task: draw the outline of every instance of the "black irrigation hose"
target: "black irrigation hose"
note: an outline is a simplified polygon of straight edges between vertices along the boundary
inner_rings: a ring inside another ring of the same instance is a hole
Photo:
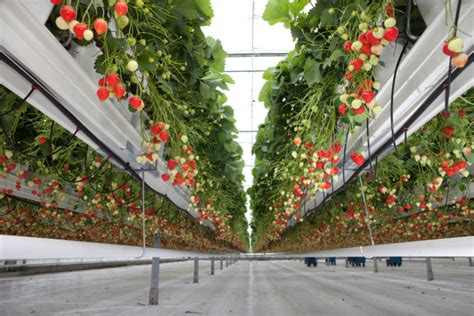
[[[448,77],[445,92],[445,112],[448,112],[449,102],[450,91],[451,79],[452,64],[451,63],[452,58],[450,55],[448,66]],[[457,27],[459,19],[461,5],[462,1],[458,0],[454,24],[454,34],[452,35],[456,36],[457,31]]]
[[[412,35],[411,28],[411,16],[412,4],[412,0],[407,0],[406,9],[407,7],[407,14],[406,33],[407,39],[413,42],[416,42],[418,39],[420,37],[413,34]]]
[[[447,80],[447,74],[446,79],[441,82],[434,90],[424,101],[418,108],[407,120],[403,125],[407,128],[417,120],[426,110],[442,93],[444,91]],[[365,163],[359,167],[355,173],[348,179],[347,183],[344,183],[340,188],[335,191],[330,195],[337,194],[344,190],[349,183],[356,177],[358,173],[364,170],[367,166],[372,157],[368,157]],[[467,69],[474,60],[474,53],[472,53],[468,56],[468,60],[466,64],[463,68],[457,68],[452,71],[451,78],[455,79],[466,69]],[[389,150],[392,145],[392,140],[389,140],[380,147],[373,155],[373,157],[378,157],[387,150]],[[401,136],[405,132],[405,128],[404,128],[397,131],[394,136],[397,138]],[[296,226],[292,226],[285,229],[285,233],[289,231]],[[308,211],[308,214],[312,212],[318,208],[318,206]]]
[[[100,189],[92,184],[92,182],[88,181],[87,185],[91,187],[96,193],[101,194],[109,194],[115,192],[119,189],[123,187],[123,185],[127,183],[126,181],[116,187],[116,188],[108,190],[104,190]],[[112,168],[110,168],[109,178],[111,178],[110,176],[112,173]],[[89,176],[87,173],[87,168],[86,170],[86,177],[90,177]]]
[[[344,186],[346,183],[345,171],[346,153],[348,137],[350,129],[348,126],[347,131],[345,137],[344,147],[343,152],[343,163],[342,167],[343,181]]]
[[[48,90],[31,72],[13,59],[4,52],[0,52],[0,60],[4,61],[7,65],[13,69],[25,79],[36,86],[39,92],[41,92],[63,115],[78,127],[84,134],[101,148],[104,152],[109,153],[111,157],[116,161],[132,176],[139,181],[142,181],[140,175],[131,167],[129,163],[125,161],[115,153],[93,133],[59,101],[55,98],[53,93]],[[188,217],[194,222],[194,217],[184,209],[180,207],[168,197],[166,193],[162,193],[155,190],[147,184],[144,185],[157,195],[168,200],[174,207]]]
[[[27,100],[31,95],[36,88],[37,87],[33,86],[32,87],[29,93],[20,101],[13,105],[11,109],[4,112],[0,112],[0,116],[4,116],[16,110],[27,101]]]

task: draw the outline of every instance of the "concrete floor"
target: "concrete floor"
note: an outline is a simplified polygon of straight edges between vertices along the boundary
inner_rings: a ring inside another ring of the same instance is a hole
[[[379,273],[373,273],[372,262],[368,261],[367,268],[345,268],[344,262],[338,260],[338,265],[329,267],[320,262],[318,268],[307,268],[303,263],[291,261],[259,262],[241,261],[221,271],[216,263],[216,275],[209,276],[209,262],[200,262],[200,284],[193,284],[193,262],[161,264],[160,283],[160,306],[147,306],[149,288],[150,266],[139,266],[5,278],[0,278],[0,315],[193,315],[407,315],[474,315],[474,267],[469,267],[466,259],[448,260],[433,260],[434,281],[426,281],[426,263],[405,261],[401,268],[389,268],[379,262]]]

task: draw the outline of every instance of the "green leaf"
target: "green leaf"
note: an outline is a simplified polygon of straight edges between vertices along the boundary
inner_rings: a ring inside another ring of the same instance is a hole
[[[201,12],[208,17],[211,18],[215,15],[214,14],[211,4],[211,1],[209,0],[195,0],[195,2]]]
[[[328,65],[329,65],[338,58],[345,55],[343,51],[338,49],[339,50],[334,50],[330,56],[326,61],[325,64]]]
[[[315,83],[319,83],[323,80],[322,79],[320,71],[320,63],[311,58],[308,58],[305,63],[304,68],[304,77],[308,84],[311,85]]]
[[[309,2],[309,0],[295,0],[294,2],[289,4],[290,8],[290,12],[291,12],[293,16],[295,16],[299,14]]]
[[[291,21],[291,17],[289,13],[290,8],[288,0],[269,0],[267,4],[263,13],[263,19],[267,21],[271,25],[281,22],[287,24]]]
[[[179,13],[186,18],[190,20],[198,19],[199,18],[199,14],[198,8],[195,2],[194,1],[186,0],[175,0],[174,3],[174,9]]]
[[[208,46],[210,47],[211,51],[211,56],[210,68],[216,72],[223,72],[225,69],[225,60],[228,55],[226,51],[223,49],[221,41],[213,38],[211,37],[207,37],[206,40]]]

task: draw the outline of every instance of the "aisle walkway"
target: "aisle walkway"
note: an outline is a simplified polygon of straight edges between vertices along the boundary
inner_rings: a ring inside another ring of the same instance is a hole
[[[146,306],[149,286],[149,266],[140,266],[20,277],[0,278],[0,315],[197,315],[411,315],[474,315],[474,268],[467,265],[467,260],[460,259],[454,262],[450,260],[434,261],[433,266],[436,280],[432,282],[425,281],[425,264],[420,262],[405,262],[401,268],[390,268],[380,265],[380,273],[374,275],[370,261],[366,268],[354,268],[346,269],[341,260],[336,267],[328,267],[321,263],[317,268],[308,268],[301,263],[293,261],[255,262],[241,261],[221,271],[217,268],[215,277],[209,275],[209,262],[200,262],[200,284],[192,284],[193,262],[162,264],[160,278],[160,306]]]

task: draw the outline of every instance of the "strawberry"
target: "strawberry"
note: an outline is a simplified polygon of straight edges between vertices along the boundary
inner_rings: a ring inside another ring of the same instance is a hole
[[[15,163],[11,163],[7,165],[7,171],[11,171],[15,169],[16,168],[16,164]]]
[[[385,7],[385,12],[387,16],[392,17],[393,17],[394,13],[394,8],[392,4],[390,3],[388,3]]]
[[[79,40],[84,40],[84,33],[87,29],[88,31],[88,26],[86,24],[82,23],[77,23],[73,28],[74,33]]]
[[[368,40],[370,45],[375,46],[373,45],[377,45],[381,43],[381,39],[375,37],[374,32],[373,30],[369,30],[367,33],[367,36],[366,36]]]
[[[72,21],[76,18],[76,12],[74,8],[70,6],[66,5],[61,7],[60,12],[61,17],[63,18],[66,23],[70,23]]]
[[[364,101],[368,104],[369,103],[374,99],[375,95],[375,93],[374,92],[369,90],[370,91],[367,91],[363,92],[361,96]]]
[[[346,103],[343,104],[338,107],[338,111],[340,115],[345,115],[347,111],[347,107],[348,107]]]
[[[442,49],[444,54],[451,57],[457,56],[459,53],[454,52],[450,50],[449,50],[447,41],[446,44],[445,42]]]
[[[359,166],[361,166],[365,163],[365,159],[361,154],[357,152],[353,152],[350,156],[351,160]]]
[[[142,106],[142,102],[141,98],[135,97],[135,96],[130,98],[129,103],[132,108],[136,109],[140,108],[141,104]]]
[[[106,85],[106,78],[104,77],[100,79],[99,79],[98,83],[100,87],[105,87]]]
[[[349,64],[349,70],[352,71],[359,71],[363,64],[363,61],[360,59],[353,59]]]
[[[293,142],[296,146],[300,146],[302,142],[302,141],[300,137],[296,137],[293,141]]]
[[[117,99],[121,99],[125,94],[126,92],[125,88],[121,85],[117,85],[116,87],[115,85],[114,91],[113,89],[114,94]]]
[[[47,138],[43,136],[39,136],[38,139],[39,144],[43,144],[46,143],[47,139]]]
[[[151,126],[150,130],[153,135],[158,135],[162,130],[161,126],[157,125],[159,124],[155,124]]]
[[[353,79],[354,75],[354,73],[350,71],[347,71],[344,76],[346,80],[351,81]]]
[[[365,44],[361,47],[360,52],[368,56],[370,56],[372,54],[371,47],[369,44]]]
[[[96,93],[100,101],[103,102],[108,99],[109,95],[109,92],[106,87],[102,87],[98,89]]]
[[[467,62],[468,61],[468,57],[465,53],[461,53],[451,59],[451,65],[457,68],[463,68]]]
[[[383,38],[390,42],[394,42],[397,38],[399,34],[399,31],[396,25],[385,30],[385,32]]]
[[[352,43],[350,41],[346,41],[344,45],[344,50],[347,52],[351,51]]]
[[[107,22],[103,19],[100,18],[95,20],[93,26],[95,31],[97,35],[102,35],[106,32],[108,27]]]
[[[125,1],[119,0],[115,5],[115,12],[116,12],[118,16],[122,16],[126,15],[128,11],[128,7]]]
[[[4,164],[5,163],[7,159],[4,155],[0,155],[0,164]]]
[[[116,74],[113,73],[108,75],[107,74],[106,81],[108,88],[113,89],[114,89],[116,85],[120,83],[121,80],[120,77]]]
[[[161,132],[159,135],[159,137],[162,142],[166,142],[170,136],[167,132]]]
[[[453,133],[454,135],[455,129],[451,126],[446,126],[441,129],[441,133],[442,133],[444,137],[448,138],[452,137]]]
[[[333,143],[331,147],[334,152],[339,153],[342,147],[340,142],[338,141],[337,141]]]
[[[455,38],[450,39],[448,43],[448,47],[449,51],[457,53],[461,53],[463,50],[464,41],[463,39],[458,37],[453,37]]]
[[[50,0],[50,2],[54,5],[60,5],[62,2],[62,0]]]
[[[365,113],[365,108],[366,107],[362,106],[356,109],[353,108],[352,111],[354,114],[359,115]]]
[[[444,120],[448,120],[450,117],[450,112],[448,111],[443,111],[443,113],[442,111],[440,115],[443,119]]]
[[[369,40],[367,36],[367,33],[361,33],[359,36],[358,40],[364,44],[369,44]]]
[[[178,163],[178,162],[172,159],[170,159],[167,163],[168,169],[171,170],[175,169],[177,167]]]
[[[458,116],[462,117],[466,116],[467,112],[463,109],[459,109],[458,114]]]

